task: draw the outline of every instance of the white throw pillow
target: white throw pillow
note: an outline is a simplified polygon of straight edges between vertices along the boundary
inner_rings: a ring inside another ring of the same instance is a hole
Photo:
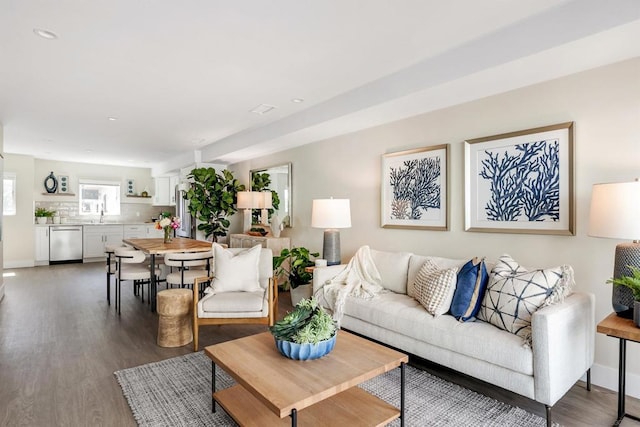
[[[527,270],[506,254],[501,256],[491,271],[488,287],[477,318],[488,322],[499,328],[515,334],[523,338],[526,346],[531,344],[531,318],[534,312],[541,307],[563,301],[565,297],[571,293],[574,282],[572,267],[564,265],[555,268]]]
[[[457,267],[441,270],[429,259],[428,259],[418,273],[414,282],[415,294],[415,298],[424,306],[427,311],[434,316],[439,316],[448,312],[451,304],[456,286],[457,278]]]
[[[251,248],[235,253],[227,249],[216,243],[213,244],[214,256],[214,278],[211,286],[216,293],[220,292],[243,291],[250,292],[262,290],[259,283],[259,265],[261,246],[257,245]]]

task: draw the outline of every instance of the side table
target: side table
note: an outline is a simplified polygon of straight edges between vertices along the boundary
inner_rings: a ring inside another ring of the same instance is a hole
[[[625,400],[626,396],[625,385],[626,363],[626,341],[640,342],[640,328],[636,327],[632,320],[620,317],[615,313],[611,313],[597,325],[597,332],[619,339],[619,361],[618,384],[618,407],[617,418],[613,426],[619,426],[624,417],[630,418],[640,422],[640,418],[625,412]]]

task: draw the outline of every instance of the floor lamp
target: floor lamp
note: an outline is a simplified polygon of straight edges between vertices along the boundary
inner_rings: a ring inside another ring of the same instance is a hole
[[[616,247],[613,278],[633,275],[628,266],[634,266],[640,268],[640,183],[637,179],[635,182],[595,184],[592,190],[590,213],[589,236],[629,240],[634,240],[631,242],[619,243]],[[613,286],[612,303],[614,310],[620,317],[633,318],[634,299],[631,290],[623,286]]]
[[[315,228],[325,228],[323,242],[323,258],[327,260],[327,265],[336,265],[341,263],[340,248],[340,239],[339,228],[351,228],[350,203],[349,199],[314,199],[312,207],[312,215],[311,226]]]

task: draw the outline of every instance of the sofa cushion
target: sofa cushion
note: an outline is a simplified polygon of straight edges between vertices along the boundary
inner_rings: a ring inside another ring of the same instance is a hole
[[[457,268],[453,267],[448,269],[440,270],[432,260],[427,260],[416,277],[414,286],[415,288],[416,298],[431,315],[438,316],[448,312],[456,287],[456,278]]]
[[[409,261],[411,254],[404,252],[390,252],[371,249],[370,252],[375,265],[377,268],[382,280],[382,285],[387,289],[397,293],[407,293],[407,276]]]
[[[525,344],[531,344],[531,316],[539,307],[562,301],[566,295],[570,295],[573,282],[573,272],[570,266],[563,266],[547,269],[537,269],[529,271],[520,265],[508,255],[502,255],[492,270],[488,286],[478,318],[519,336],[525,340]]]
[[[480,308],[486,289],[489,277],[485,265],[484,260],[476,257],[465,264],[458,273],[456,287],[450,310],[451,314],[459,320],[465,321],[474,320]]]
[[[531,349],[522,346],[522,338],[484,322],[459,322],[453,316],[445,315],[435,317],[430,314],[413,298],[401,294],[388,293],[378,295],[375,299],[367,300],[348,296],[345,303],[345,317],[349,316],[411,338],[429,343],[442,348],[528,375],[533,375],[533,353]],[[366,331],[353,330],[364,334]]]
[[[409,267],[407,281],[407,295],[415,298],[415,288],[414,290],[415,279],[419,271],[427,260],[432,260],[439,269],[445,269],[455,267],[459,269],[464,265],[467,260],[452,259],[439,257],[418,255],[412,254],[409,263]]]

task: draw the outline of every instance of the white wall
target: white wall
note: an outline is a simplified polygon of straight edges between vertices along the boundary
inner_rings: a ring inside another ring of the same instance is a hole
[[[618,241],[588,237],[587,230],[591,187],[594,183],[631,180],[640,174],[640,58],[630,60],[362,131],[341,136],[232,166],[237,178],[247,182],[250,169],[292,162],[293,210],[293,227],[282,234],[292,238],[292,244],[318,251],[322,250],[322,230],[310,228],[312,198],[350,197],[352,210],[352,228],[341,231],[343,260],[347,260],[359,246],[367,244],[376,249],[394,250],[461,258],[483,255],[493,260],[507,252],[527,266],[547,267],[567,263],[575,268],[577,289],[596,294],[596,320],[602,319],[611,312],[611,286],[604,283],[612,275],[614,250]],[[558,123],[575,121],[575,144],[576,236],[527,235],[464,232],[464,140]],[[385,229],[380,227],[380,192],[381,154],[438,144],[451,144],[451,227],[449,232]],[[597,334],[593,379],[595,383],[613,388],[616,383],[618,342],[614,339]],[[628,345],[628,392],[640,397],[640,345]]]
[[[6,223],[4,221],[1,223],[2,230],[0,230],[3,234],[2,239],[0,239],[0,273],[2,273],[3,258],[4,248],[4,242],[3,244],[5,238],[4,233],[4,227],[6,227]],[[0,302],[4,297],[4,293],[5,295],[4,288],[5,286],[2,274],[0,274]],[[4,152],[3,151],[3,125],[0,121],[0,153]],[[0,207],[3,207],[3,202],[0,200]]]
[[[5,154],[5,171],[16,173],[16,216],[4,216],[4,244],[7,249],[4,261],[6,267],[16,267],[33,266],[35,246],[35,236],[33,210],[34,212],[34,201],[33,197],[34,191],[34,158],[30,156],[11,154]]]

